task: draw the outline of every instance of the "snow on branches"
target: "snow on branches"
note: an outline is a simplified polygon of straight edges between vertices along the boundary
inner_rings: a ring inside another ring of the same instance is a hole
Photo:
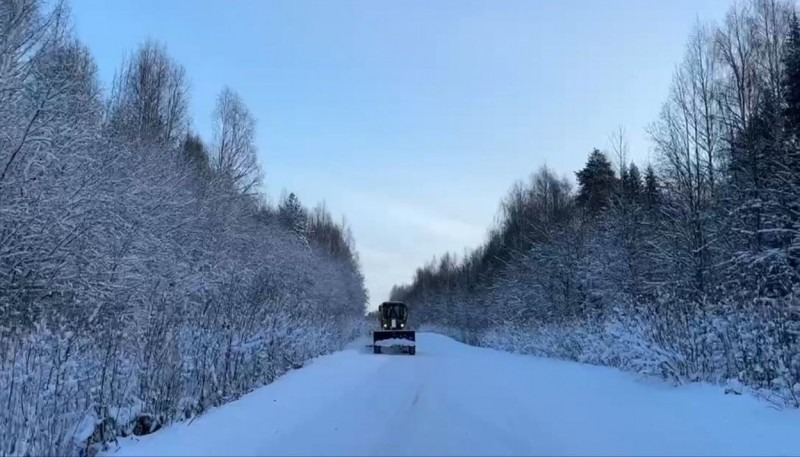
[[[189,418],[237,397],[320,354],[339,348],[360,332],[367,297],[355,249],[346,227],[336,224],[323,208],[315,212],[312,227],[302,240],[283,224],[278,210],[266,204],[257,191],[258,175],[254,146],[254,122],[241,99],[227,87],[221,94],[215,117],[219,130],[212,149],[187,129],[188,89],[184,69],[170,58],[164,47],[148,41],[121,67],[109,101],[100,92],[96,66],[89,52],[70,34],[65,6],[47,10],[42,0],[3,0],[0,5],[0,208],[0,404],[0,455],[85,455],[120,436],[148,433],[171,421]]]

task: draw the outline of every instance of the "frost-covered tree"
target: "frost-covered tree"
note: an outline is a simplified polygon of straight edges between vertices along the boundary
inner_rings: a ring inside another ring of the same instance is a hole
[[[247,193],[253,192],[260,181],[260,172],[256,156],[255,137],[255,120],[238,94],[226,87],[219,95],[214,116],[215,140],[212,162],[217,172],[231,180],[234,185],[240,192]]]
[[[334,222],[327,210],[315,213],[311,243],[301,242],[253,183],[248,161],[255,158],[251,117],[237,97],[222,97],[227,104],[217,114],[224,134],[208,144],[188,124],[186,75],[159,44],[146,43],[123,66],[109,99],[103,98],[95,64],[88,50],[71,34],[66,5],[33,0],[0,0],[0,237],[0,403],[0,455],[86,455],[119,436],[148,433],[172,421],[189,418],[250,391],[314,356],[340,347],[360,332],[367,295],[352,235],[345,224]],[[297,201],[296,213],[309,214]]]
[[[282,224],[288,229],[301,236],[305,236],[308,230],[308,215],[306,210],[300,202],[296,194],[291,192],[281,201],[278,207],[278,217]]]
[[[124,63],[116,76],[110,102],[109,117],[110,125],[117,135],[123,135],[131,141],[149,142],[163,145],[174,146],[183,138],[188,121],[188,83],[185,70],[168,55],[165,45],[148,39]]]
[[[685,57],[676,69],[666,102],[650,131],[655,155],[641,177],[638,166],[628,163],[623,135],[612,137],[618,180],[609,160],[596,149],[579,173],[577,193],[539,174],[529,183],[516,183],[500,205],[500,213],[484,244],[455,263],[434,261],[419,268],[411,283],[393,289],[392,298],[408,300],[418,320],[472,344],[615,366],[677,381],[733,382],[745,385],[776,403],[800,406],[800,335],[798,291],[800,287],[800,202],[800,168],[797,117],[800,32],[793,4],[778,0],[747,0],[733,4],[721,25],[698,23],[687,41]]]

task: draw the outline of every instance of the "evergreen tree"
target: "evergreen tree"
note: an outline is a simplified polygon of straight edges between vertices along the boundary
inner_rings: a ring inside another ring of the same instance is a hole
[[[190,132],[187,132],[181,148],[185,158],[189,163],[195,167],[200,175],[206,175],[210,169],[208,152],[201,138],[197,135]]]
[[[658,187],[658,180],[654,170],[650,164],[645,171],[643,195],[643,201],[647,209],[651,210],[657,208],[661,200]]]
[[[606,156],[606,155],[597,149],[594,149],[589,156],[586,166],[581,170],[576,173],[579,186],[577,198],[577,203],[591,214],[595,215],[609,208],[611,200],[617,186],[617,179],[611,163]]]
[[[796,13],[793,13],[790,20],[789,31],[785,44],[783,60],[784,66],[783,90],[784,102],[784,116],[788,133],[793,136],[796,141],[800,134],[800,25]]]
[[[784,226],[787,232],[793,234],[787,252],[789,263],[795,270],[795,281],[800,282],[800,199],[798,195],[800,191],[800,21],[798,21],[797,14],[793,11],[790,21],[789,30],[784,49],[784,72],[783,85],[784,107],[783,115],[784,127],[786,132],[785,157],[781,174],[782,182],[786,185],[788,193],[785,195],[784,204],[787,214]]]
[[[623,194],[625,201],[629,203],[638,203],[641,201],[643,192],[642,181],[641,175],[638,168],[635,163],[631,163],[626,169],[625,175],[621,178]]]
[[[307,213],[296,195],[292,192],[285,197],[278,207],[278,215],[281,222],[285,227],[297,234],[305,236],[307,232],[308,222],[308,218]]]

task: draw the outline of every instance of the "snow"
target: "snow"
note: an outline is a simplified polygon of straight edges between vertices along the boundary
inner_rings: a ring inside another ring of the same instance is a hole
[[[117,408],[119,407],[109,407],[109,417],[113,418],[117,423],[130,423],[135,420],[138,415],[142,412],[143,406],[141,402],[142,401],[138,401],[132,406]]]
[[[76,443],[84,442],[91,436],[95,429],[96,423],[96,419],[92,416],[87,415],[82,418],[75,431],[73,435],[73,438]]]
[[[723,388],[700,384],[676,387],[607,368],[513,354],[463,345],[439,334],[417,333],[418,351],[416,356],[373,354],[363,346],[324,356],[237,401],[215,409],[191,422],[174,425],[148,436],[122,439],[119,448],[106,451],[107,456],[207,455],[587,455],[800,455],[800,410],[777,410],[748,396],[723,395]]]
[[[378,341],[374,343],[374,345],[383,347],[402,346],[416,346],[416,342],[410,340],[398,338],[387,339]]]

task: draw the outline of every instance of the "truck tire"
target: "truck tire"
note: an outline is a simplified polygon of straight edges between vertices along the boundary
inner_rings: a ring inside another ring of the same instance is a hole
[[[379,346],[375,345],[374,347],[373,345],[374,353],[375,354],[381,354],[381,346]]]
[[[415,355],[415,346],[410,346],[408,351],[409,355]]]

